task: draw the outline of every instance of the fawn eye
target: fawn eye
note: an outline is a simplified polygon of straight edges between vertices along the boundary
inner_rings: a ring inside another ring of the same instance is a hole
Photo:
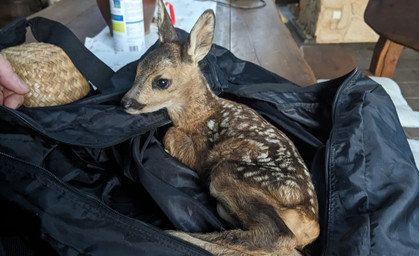
[[[154,83],[154,87],[160,89],[166,89],[170,86],[171,82],[170,80],[161,78],[160,79],[156,79]]]

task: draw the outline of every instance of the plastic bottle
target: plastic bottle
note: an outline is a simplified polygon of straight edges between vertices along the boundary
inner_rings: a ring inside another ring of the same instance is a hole
[[[143,16],[143,5],[142,0],[110,0],[110,4],[112,24],[113,35],[115,48],[116,51],[139,51],[145,47],[144,19]]]

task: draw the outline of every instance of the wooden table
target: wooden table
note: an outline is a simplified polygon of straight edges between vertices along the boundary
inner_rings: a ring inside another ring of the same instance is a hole
[[[217,18],[214,42],[228,49],[239,58],[255,63],[300,85],[305,86],[315,83],[315,78],[313,73],[301,54],[299,49],[285,25],[281,20],[273,0],[266,0],[266,6],[262,8],[249,10],[233,8],[228,5],[217,3],[216,18]],[[96,0],[63,0],[29,17],[41,16],[61,22],[72,30],[82,42],[86,36],[92,37],[101,31],[106,25],[96,4]]]

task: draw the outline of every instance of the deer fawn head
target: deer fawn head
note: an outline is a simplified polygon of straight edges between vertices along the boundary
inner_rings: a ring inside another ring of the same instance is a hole
[[[201,82],[203,78],[198,66],[198,62],[204,58],[211,48],[215,25],[215,16],[212,10],[208,10],[203,13],[194,26],[188,38],[184,43],[180,43],[173,25],[165,8],[163,1],[158,0],[158,32],[160,40],[160,46],[150,53],[138,64],[136,76],[133,87],[129,90],[121,100],[121,104],[129,114],[138,114],[156,111],[165,108],[169,111],[180,111],[188,106],[188,98],[194,95],[197,86],[201,86],[206,83]]]

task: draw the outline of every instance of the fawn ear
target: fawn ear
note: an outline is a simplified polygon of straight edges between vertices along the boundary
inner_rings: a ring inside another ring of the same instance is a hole
[[[157,19],[158,31],[159,38],[161,43],[172,42],[177,42],[178,38],[176,32],[169,15],[165,7],[163,0],[158,0],[158,15]]]
[[[187,40],[183,46],[183,53],[185,58],[190,59],[194,62],[198,62],[204,58],[207,54],[211,48],[214,35],[215,25],[215,16],[213,10],[206,10],[200,17],[192,29],[190,34]]]

